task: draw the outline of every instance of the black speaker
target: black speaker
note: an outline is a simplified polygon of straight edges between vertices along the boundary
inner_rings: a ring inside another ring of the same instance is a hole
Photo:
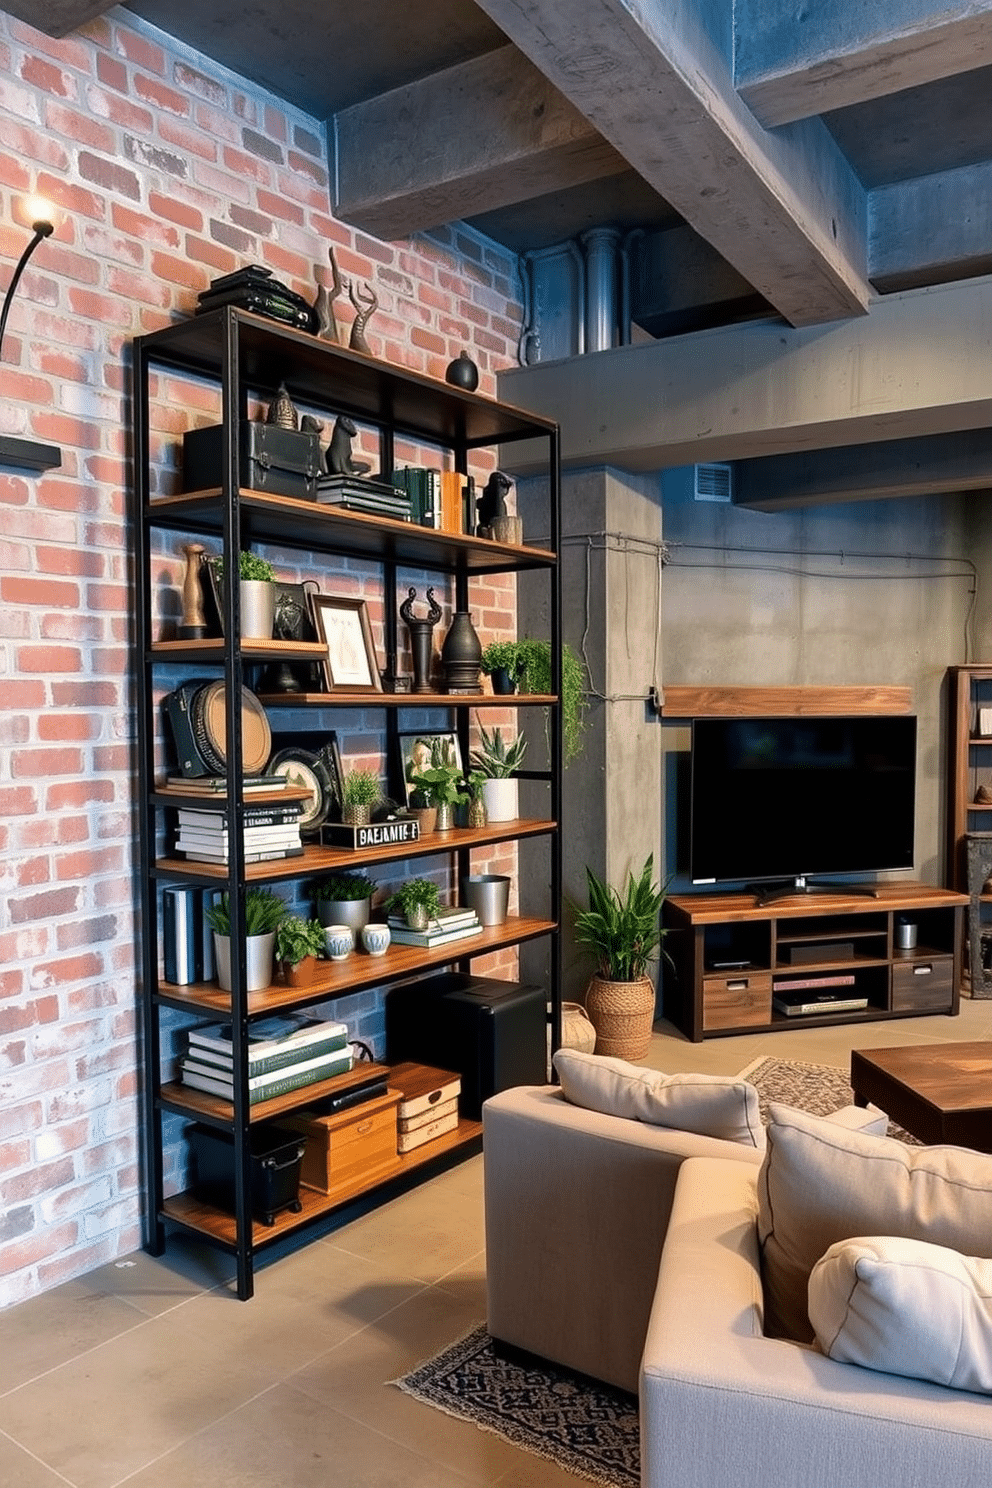
[[[482,1103],[492,1094],[515,1085],[547,1083],[547,993],[543,987],[453,972],[437,974],[389,991],[386,1004],[387,1059],[391,1064],[410,1060],[457,1072],[461,1076],[460,1113],[468,1119],[480,1120]]]

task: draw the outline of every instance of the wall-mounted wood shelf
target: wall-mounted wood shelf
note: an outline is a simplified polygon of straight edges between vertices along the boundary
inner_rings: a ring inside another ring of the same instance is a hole
[[[665,686],[661,714],[665,719],[688,719],[707,716],[816,716],[862,714],[908,714],[912,708],[912,690],[907,687],[892,686],[754,687],[717,686],[702,687]]]

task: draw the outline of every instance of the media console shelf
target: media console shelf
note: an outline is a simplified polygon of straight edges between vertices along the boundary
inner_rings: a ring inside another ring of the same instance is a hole
[[[958,1014],[963,918],[969,900],[965,893],[904,881],[875,884],[876,898],[842,891],[809,899],[800,895],[761,906],[751,892],[671,895],[664,902],[665,946],[676,968],[665,967],[664,1015],[692,1041],[728,1034],[942,1013]],[[834,999],[815,1012],[785,1014],[774,1003],[799,992]],[[896,946],[896,922],[903,916],[917,926],[916,946],[906,951]]]

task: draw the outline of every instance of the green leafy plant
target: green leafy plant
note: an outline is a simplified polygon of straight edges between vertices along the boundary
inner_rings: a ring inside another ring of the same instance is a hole
[[[278,960],[291,966],[296,966],[308,956],[318,956],[325,950],[324,928],[317,919],[307,920],[297,915],[283,917],[276,928],[275,955]]]
[[[480,745],[478,749],[470,752],[470,763],[476,773],[487,779],[508,779],[518,768],[526,750],[526,738],[520,734],[509,744],[504,742],[500,728],[496,726],[490,734],[481,723],[479,727]]]
[[[286,910],[286,905],[282,898],[270,890],[262,888],[248,888],[245,897],[245,931],[247,936],[263,935],[275,931]],[[231,936],[230,895],[224,891],[218,902],[205,910],[205,918],[213,930],[223,936]]]
[[[629,871],[623,895],[586,868],[589,908],[575,913],[574,928],[577,943],[592,949],[596,956],[600,976],[611,981],[634,981],[645,975],[646,967],[667,933],[660,923],[660,913],[667,889],[653,882],[653,854],[649,854],[638,876]]]
[[[242,550],[239,555],[239,579],[273,582],[276,578],[273,566],[269,561],[250,551]],[[224,579],[224,558],[220,556],[210,560],[219,579]]]
[[[472,770],[463,781],[469,800],[477,801],[482,798],[482,785],[486,777],[481,770]]]
[[[354,901],[372,897],[377,887],[376,882],[364,874],[340,874],[330,876],[320,881],[314,888],[313,895],[314,902],[339,902]]]
[[[343,804],[347,806],[375,806],[381,798],[380,779],[375,771],[355,768],[349,771],[345,776],[342,789]]]
[[[484,648],[480,662],[481,670],[488,675],[499,670],[505,670],[514,682],[519,682],[523,669],[523,657],[521,653],[521,645],[516,641],[500,641],[491,643]]]
[[[403,883],[386,901],[385,909],[408,914],[419,907],[427,911],[428,917],[436,916],[440,908],[440,897],[437,885],[430,881],[422,878],[413,878]]]
[[[428,806],[463,804],[470,798],[461,788],[460,771],[457,766],[438,764],[424,771],[410,776],[410,782],[417,792],[423,792]]]

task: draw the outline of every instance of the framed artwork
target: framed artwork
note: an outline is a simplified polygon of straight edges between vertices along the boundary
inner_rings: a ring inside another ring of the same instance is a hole
[[[362,599],[342,598],[310,592],[308,598],[318,640],[327,647],[327,655],[323,665],[327,690],[355,692],[383,691],[372,638],[366,602]]]
[[[454,765],[461,773],[462,769],[461,755],[457,735],[452,732],[436,733],[428,732],[398,734],[399,747],[406,806],[413,790],[412,777],[437,764]]]

